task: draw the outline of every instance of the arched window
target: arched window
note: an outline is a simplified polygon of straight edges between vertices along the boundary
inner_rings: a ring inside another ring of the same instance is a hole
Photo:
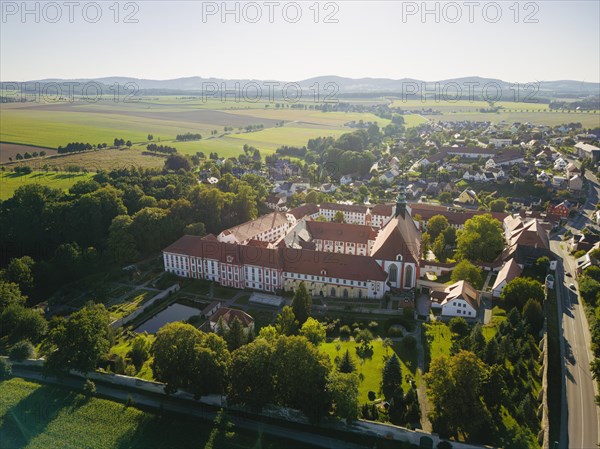
[[[344,289],[343,293],[343,297],[346,298],[348,298],[349,294],[347,289]]]
[[[406,266],[405,275],[405,288],[411,288],[413,285],[413,268],[410,264]]]
[[[398,278],[398,270],[396,265],[394,264],[390,266],[389,273],[389,282],[394,283],[396,283]]]
[[[331,288],[331,297],[335,297],[336,296],[336,292],[335,288]]]

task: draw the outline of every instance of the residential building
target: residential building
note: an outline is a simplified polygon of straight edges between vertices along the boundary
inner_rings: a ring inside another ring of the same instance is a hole
[[[442,290],[435,290],[431,291],[432,308],[441,308],[441,316],[449,318],[456,317],[462,317],[466,319],[476,319],[480,303],[479,292],[465,281],[459,281],[449,286]]]
[[[578,174],[576,174],[576,175],[570,178],[568,182],[568,186],[569,190],[575,191],[579,191],[583,189],[583,177]]]
[[[520,276],[522,272],[523,267],[519,265],[515,259],[511,259],[504,263],[502,267],[498,273],[495,281],[492,287],[492,296],[495,298],[499,298],[503,289],[507,283]]]
[[[478,199],[477,195],[474,191],[469,189],[465,189],[455,200],[456,203],[463,204],[468,204],[473,205],[477,203]]]
[[[594,164],[600,162],[600,149],[596,146],[583,142],[578,142],[574,147],[576,154],[580,157],[586,158],[590,158]]]

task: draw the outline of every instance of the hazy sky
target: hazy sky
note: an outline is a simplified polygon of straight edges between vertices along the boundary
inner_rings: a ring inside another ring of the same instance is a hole
[[[31,12],[23,16],[22,3],[1,0],[2,22],[0,26],[0,77],[4,82],[48,78],[93,78],[107,76],[128,76],[153,79],[166,79],[188,76],[271,79],[290,81],[322,75],[357,77],[413,78],[435,80],[474,75],[513,81],[531,81],[569,79],[600,82],[600,1],[551,1],[521,2],[505,1],[449,2],[428,2],[425,7],[432,12],[422,17],[423,2],[365,1],[309,2],[214,2],[186,1],[180,2],[142,1],[119,4],[118,18],[112,1],[76,1],[74,7],[63,1],[27,3]],[[221,16],[223,8],[240,12]],[[131,13],[130,19],[138,23],[126,23],[126,16]]]

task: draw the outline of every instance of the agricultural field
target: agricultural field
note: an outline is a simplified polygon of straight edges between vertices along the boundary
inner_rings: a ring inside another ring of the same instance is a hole
[[[430,116],[434,121],[461,121],[465,120],[474,121],[487,121],[496,122],[505,121],[509,123],[518,122],[523,123],[528,122],[540,125],[553,126],[570,123],[577,122],[581,123],[583,127],[590,128],[600,126],[600,114],[588,112],[572,113],[542,111],[538,112],[511,112],[487,113],[451,113],[442,115]]]
[[[0,143],[16,145],[5,150],[0,161],[5,162],[24,145],[55,148],[70,142],[106,143],[110,145],[116,136],[140,145],[147,143],[147,134],[153,134],[155,143],[159,141],[174,146],[183,154],[194,154],[200,151],[207,153],[216,152],[225,157],[235,156],[241,153],[244,144],[256,146],[264,154],[271,154],[281,145],[304,146],[309,139],[321,136],[338,136],[353,129],[343,125],[352,121],[376,122],[383,127],[390,121],[369,113],[322,112],[308,109],[274,108],[274,104],[211,100],[203,101],[199,98],[157,97],[134,102],[124,102],[114,103],[107,98],[96,103],[76,102],[38,103],[33,102],[4,105],[0,111]],[[144,167],[155,166],[147,160],[132,160],[131,154],[119,153],[117,158],[113,153],[112,164],[123,166],[138,163]],[[107,168],[104,160],[98,160],[95,165],[91,161],[75,160],[70,154],[64,164],[82,165],[92,171],[96,168]],[[175,135],[187,132],[199,132],[205,138],[192,142],[174,142]],[[425,121],[420,115],[406,115],[407,126],[414,126]],[[243,132],[247,125],[263,125],[265,129],[255,132]],[[232,127],[233,131],[225,134],[224,127]],[[279,122],[284,122],[285,126],[275,127]],[[217,135],[210,134],[216,130]]]
[[[31,153],[36,152],[45,151],[47,155],[52,155],[57,154],[56,150],[51,148],[39,147],[26,145],[5,143],[0,143],[0,163],[8,162],[11,160],[16,160],[17,153],[23,155],[27,152]]]
[[[291,442],[233,428],[235,434],[230,437],[216,438],[223,443],[214,445],[208,443],[209,437],[219,431],[212,423],[187,416],[164,413],[160,415],[142,410],[114,401],[94,397],[90,398],[63,387],[51,386],[15,378],[0,383],[0,439],[3,449],[45,449],[50,448],[77,449],[86,447],[99,449],[138,448],[148,449],[173,447],[182,448],[199,448],[210,447],[215,449],[259,447],[268,448],[289,447]]]
[[[373,353],[371,357],[366,359],[361,363],[361,359],[357,356],[356,349],[359,345],[353,339],[347,340],[337,339],[326,343],[322,343],[318,348],[329,356],[333,364],[336,357],[342,357],[347,349],[355,361],[358,374],[364,376],[359,387],[359,402],[362,404],[368,402],[368,391],[374,391],[378,396],[382,377],[382,371],[384,364],[384,355],[386,355],[386,350],[381,339],[376,339],[372,341],[373,349]],[[402,372],[404,377],[403,384],[405,391],[409,386],[406,380],[405,376],[414,372],[408,366],[409,363],[406,357],[402,358],[402,354],[397,353],[401,363]],[[393,349],[389,347],[387,354],[391,356]],[[339,345],[340,351],[337,350],[337,345]]]
[[[573,122],[581,122],[584,127],[593,127],[600,126],[600,111],[580,112],[569,113],[550,110],[548,104],[542,103],[509,102],[505,101],[495,103],[495,106],[503,108],[499,113],[482,113],[478,110],[489,108],[489,103],[482,101],[476,101],[460,100],[455,102],[451,101],[436,101],[432,99],[428,99],[424,102],[420,100],[397,100],[393,101],[392,106],[406,110],[419,110],[430,109],[440,111],[441,115],[425,116],[429,119],[436,121],[484,121],[499,122],[503,120],[510,123],[515,122],[529,122],[542,125],[553,126]]]
[[[99,150],[48,157],[31,159],[26,161],[21,161],[5,166],[8,168],[19,166],[29,166],[35,171],[45,171],[47,167],[51,171],[66,173],[70,167],[76,167],[89,172],[96,172],[100,170],[105,170],[109,171],[113,169],[126,168],[133,166],[144,168],[161,168],[164,166],[165,156],[148,154],[144,154],[142,146],[134,146],[130,148],[112,149],[108,148]]]
[[[62,173],[35,171],[26,175],[21,175],[14,173],[4,172],[0,174],[0,200],[5,200],[11,197],[18,188],[24,185],[35,183],[54,188],[62,189],[66,191],[77,182],[83,180],[90,178],[92,174],[84,174]]]

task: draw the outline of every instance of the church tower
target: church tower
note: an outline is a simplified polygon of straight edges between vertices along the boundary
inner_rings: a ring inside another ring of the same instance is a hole
[[[399,185],[399,190],[396,201],[396,208],[395,215],[396,217],[401,216],[405,218],[406,211],[407,207],[406,194],[405,186],[402,180]]]

